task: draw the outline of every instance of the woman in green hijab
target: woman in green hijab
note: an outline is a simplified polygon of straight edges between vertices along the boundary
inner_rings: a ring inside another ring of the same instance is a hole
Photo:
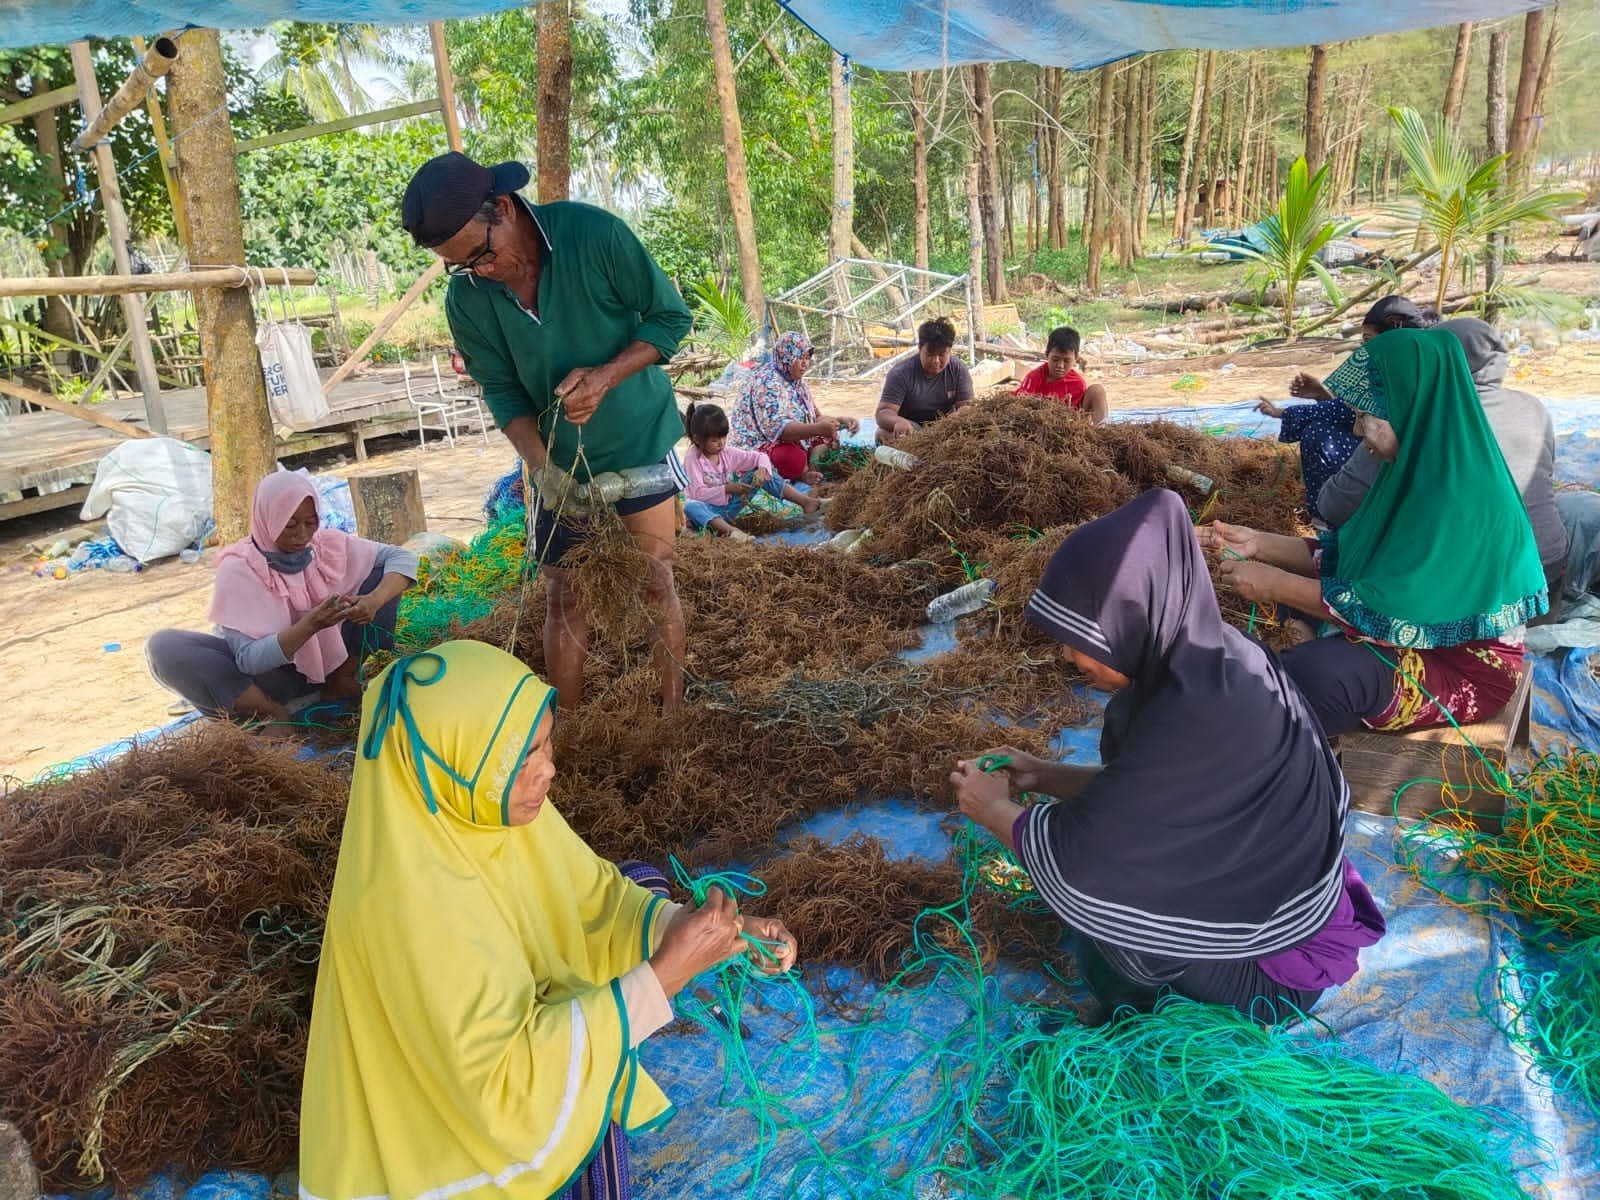
[[[1248,601],[1291,607],[1321,617],[1325,635],[1283,653],[1284,666],[1315,708],[1329,737],[1366,727],[1394,731],[1488,719],[1512,698],[1522,663],[1524,625],[1547,610],[1547,593],[1536,544],[1521,498],[1479,404],[1461,343],[1445,330],[1394,330],[1358,349],[1327,383],[1357,411],[1356,431],[1383,465],[1362,506],[1344,525],[1314,541],[1216,523],[1199,530],[1203,546],[1224,552],[1221,574]]]

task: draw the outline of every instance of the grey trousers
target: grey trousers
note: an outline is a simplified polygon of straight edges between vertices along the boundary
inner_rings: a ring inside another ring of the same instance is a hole
[[[1322,995],[1322,989],[1308,991],[1288,987],[1271,979],[1254,960],[1226,961],[1195,961],[1182,964],[1182,969],[1170,983],[1149,985],[1134,981],[1118,970],[1104,955],[1093,939],[1080,934],[1075,937],[1074,955],[1087,985],[1110,1017],[1120,1008],[1130,1008],[1138,1012],[1149,1012],[1164,993],[1171,992],[1199,1002],[1232,1007],[1262,1025],[1276,1025],[1310,1012]]]
[[[321,685],[311,681],[290,663],[254,677],[240,671],[232,651],[224,638],[200,632],[168,629],[155,632],[146,643],[146,657],[153,678],[208,716],[229,716],[240,697],[253,683],[278,704],[286,704],[317,692]],[[393,649],[399,598],[381,607],[372,623],[363,627],[344,622],[339,629],[348,653],[359,661],[374,650]],[[376,567],[355,593],[363,596],[376,587],[383,574]]]
[[[1586,592],[1600,592],[1600,494],[1592,491],[1559,492],[1556,497],[1556,505],[1569,536],[1569,552],[1565,582],[1566,596],[1575,601]]]

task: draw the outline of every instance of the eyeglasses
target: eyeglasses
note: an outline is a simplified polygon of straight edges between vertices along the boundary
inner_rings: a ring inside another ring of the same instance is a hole
[[[459,275],[471,273],[481,266],[487,265],[495,259],[496,253],[492,246],[492,225],[486,228],[485,240],[481,249],[470,258],[462,262],[445,264],[445,272],[450,275]]]

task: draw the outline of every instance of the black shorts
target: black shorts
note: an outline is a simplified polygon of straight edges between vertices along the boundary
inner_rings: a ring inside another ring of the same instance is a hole
[[[584,542],[592,533],[592,527],[582,524],[574,525],[565,520],[558,521],[554,511],[546,509],[537,502],[537,497],[529,495],[533,502],[531,517],[532,556],[538,564],[548,567],[559,566],[567,553]],[[670,452],[663,461],[671,464],[679,481],[679,487],[648,495],[621,499],[612,506],[619,516],[647,511],[676,497],[688,484],[676,452]]]

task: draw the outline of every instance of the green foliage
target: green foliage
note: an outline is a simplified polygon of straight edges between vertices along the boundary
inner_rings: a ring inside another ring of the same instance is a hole
[[[1068,284],[1082,284],[1087,277],[1088,257],[1087,247],[1080,240],[1071,243],[1067,248],[1058,250],[1043,249],[1032,255],[1032,270],[1046,275],[1060,282]]]
[[[376,250],[381,261],[400,277],[414,276],[428,265],[432,256],[415,246],[399,223],[398,204],[410,177],[423,162],[447,148],[443,128],[436,120],[419,120],[381,133],[354,131],[297,141],[255,152],[240,158],[241,206],[251,260],[326,269],[336,246],[348,254],[363,254],[368,247]]]
[[[1409,218],[1438,248],[1441,260],[1435,307],[1442,307],[1453,269],[1459,267],[1468,283],[1475,274],[1477,247],[1524,224],[1553,219],[1562,207],[1583,202],[1583,194],[1523,185],[1507,170],[1508,158],[1503,155],[1478,163],[1458,133],[1440,121],[1429,126],[1413,108],[1391,108],[1399,152],[1407,168],[1412,203],[1395,211]]]
[[[690,286],[687,296],[694,310],[696,340],[727,356],[731,360],[737,358],[753,340],[760,323],[746,302],[731,285],[726,288],[720,286],[714,277],[708,276]]]
[[[403,32],[360,23],[323,24],[290,20],[272,28],[278,51],[261,66],[260,75],[280,95],[295,98],[316,121],[333,120],[352,113],[371,111],[378,106],[356,79],[354,66],[396,66],[401,59],[408,39]]]
[[[1303,156],[1291,166],[1282,195],[1273,211],[1255,227],[1264,249],[1241,246],[1230,247],[1257,265],[1255,275],[1266,285],[1277,284],[1283,292],[1282,305],[1284,329],[1289,340],[1295,339],[1294,317],[1297,286],[1310,275],[1318,278],[1331,301],[1338,303],[1339,294],[1336,282],[1316,256],[1329,241],[1353,231],[1361,222],[1338,223],[1329,219],[1325,191],[1329,174],[1326,164],[1313,177]]]

